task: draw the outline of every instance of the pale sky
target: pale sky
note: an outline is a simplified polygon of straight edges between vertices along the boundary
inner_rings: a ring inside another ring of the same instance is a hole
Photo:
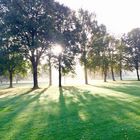
[[[135,28],[140,27],[140,0],[56,0],[59,1],[61,3],[63,3],[69,7],[75,10],[81,8],[91,11],[89,12],[94,12],[96,13],[98,22],[101,23],[105,24],[108,30],[108,32],[118,35],[129,32],[131,29]]]

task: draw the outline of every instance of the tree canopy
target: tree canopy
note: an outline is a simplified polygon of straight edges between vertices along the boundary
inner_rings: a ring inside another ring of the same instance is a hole
[[[76,58],[80,58],[80,63],[84,66],[85,84],[88,84],[88,75],[89,71],[94,71],[92,72],[100,71],[104,78],[104,80],[106,83],[108,75],[112,75],[112,80],[115,81],[115,75],[119,74],[122,81],[122,74],[123,70],[132,71],[135,69],[137,74],[137,79],[140,80],[139,76],[140,54],[140,28],[136,28],[131,31],[127,34],[118,39],[108,33],[105,25],[98,23],[95,13],[90,13],[89,11],[81,9],[77,12],[53,0],[6,0],[0,0],[0,68],[0,74],[2,75],[7,71],[9,72],[10,86],[12,88],[12,78],[14,73],[18,71],[22,73],[22,71],[26,72],[26,64],[30,62],[33,76],[33,87],[34,89],[38,88],[38,68],[42,59],[48,58],[48,62],[46,59],[46,63],[49,67],[50,79],[50,86],[52,83],[52,72],[51,70],[52,66],[58,69],[59,73],[59,85],[61,85],[61,77],[71,72],[74,73],[75,68],[76,64]],[[56,49],[60,45],[63,51],[58,55],[52,53],[52,49]]]

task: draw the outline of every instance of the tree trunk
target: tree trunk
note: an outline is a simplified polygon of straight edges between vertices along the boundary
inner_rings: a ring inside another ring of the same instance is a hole
[[[119,67],[120,71],[119,72],[120,76],[120,80],[124,80],[122,78],[122,63],[121,59],[122,59],[121,57]]]
[[[140,81],[139,72],[138,68],[136,68],[137,77],[138,81]]]
[[[107,82],[107,70],[104,70],[104,82]]]
[[[9,77],[10,83],[9,88],[13,88],[13,75],[12,71],[9,71]]]
[[[111,67],[112,80],[115,81],[114,70],[112,66]]]
[[[52,84],[52,71],[51,60],[51,56],[49,56],[49,86],[53,85]]]
[[[86,61],[84,64],[84,68],[85,80],[85,84],[88,84],[88,79],[87,70]]]
[[[124,80],[122,78],[122,69],[120,69],[120,80]]]
[[[38,89],[39,88],[38,83],[38,75],[37,66],[38,66],[36,62],[32,62],[33,74],[33,89]]]
[[[59,63],[59,87],[62,87],[61,80],[62,79],[61,72],[61,55],[59,55],[59,61],[58,59]]]

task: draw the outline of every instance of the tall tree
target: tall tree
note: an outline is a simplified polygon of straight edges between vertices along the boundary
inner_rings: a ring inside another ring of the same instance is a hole
[[[89,49],[91,42],[91,38],[97,31],[97,21],[95,19],[95,14],[91,13],[87,12],[89,11],[83,11],[85,10],[81,9],[79,11],[78,18],[79,16],[79,20],[81,27],[80,41],[81,53],[81,61],[84,66],[85,83],[86,84],[88,84],[88,80],[87,63],[88,63],[87,61],[87,57],[89,50]]]
[[[117,43],[115,37],[111,36],[109,36],[109,44],[108,49],[109,53],[108,51],[109,55],[109,65],[111,70],[112,80],[115,81],[115,79],[114,70],[117,62],[116,55],[116,47]]]
[[[128,33],[125,40],[128,48],[129,58],[131,58],[133,67],[135,68],[137,76],[138,81],[140,81],[139,71],[140,59],[140,28],[135,28],[137,29],[134,29]]]
[[[120,80],[123,80],[123,74],[122,76],[123,70],[127,69],[128,70],[132,69],[130,67],[129,60],[129,56],[128,58],[127,54],[128,56],[127,51],[126,45],[124,40],[124,36],[122,36],[120,40],[119,38],[116,42],[116,59],[119,60],[115,62],[117,62],[116,68],[116,72],[119,73]]]
[[[0,26],[1,30],[0,35],[0,69],[3,75],[7,74],[8,76],[9,74],[9,79],[10,83],[9,87],[12,88],[13,86],[13,76],[18,70],[18,72],[26,69],[26,60],[25,62],[24,57],[20,51],[20,49],[19,49],[21,45],[20,43],[15,37],[12,33],[11,30],[10,26],[6,24],[4,18],[6,18],[6,7],[5,9],[3,4],[1,7],[1,9],[0,13],[2,13],[1,19],[0,22]]]
[[[52,16],[53,18],[52,11],[54,3],[53,0],[26,0],[28,1],[20,0],[21,1],[14,0],[10,0],[8,1],[3,1],[3,3],[7,9],[4,23],[8,25],[10,27],[10,31],[15,35],[17,39],[21,41],[22,46],[21,49],[27,59],[29,59],[32,65],[33,73],[34,89],[38,88],[38,74],[37,70],[40,59],[45,50],[49,43],[51,36],[53,21]]]
[[[21,53],[17,53],[19,52],[19,47],[17,43],[14,43],[12,39],[10,37],[10,40],[4,40],[5,43],[3,44],[1,51],[0,60],[0,64],[3,71],[3,73],[8,73],[9,77],[10,84],[9,87],[12,88],[13,86],[13,76],[16,72],[20,72],[24,70],[26,71],[26,60],[25,62],[23,55]]]
[[[107,74],[109,66],[109,52],[108,48],[109,44],[109,38],[106,32],[106,27],[104,25],[100,25],[98,31],[95,36],[92,37],[92,46],[88,55],[88,59],[89,67],[94,67],[95,70],[98,66],[98,70],[100,67],[104,76],[104,82],[106,82],[107,78]]]
[[[68,7],[61,7],[61,10],[56,4],[56,10],[57,8],[55,19],[55,38],[56,44],[60,44],[59,45],[55,45],[53,49],[57,49],[58,46],[61,46],[62,52],[57,56],[54,57],[57,59],[54,59],[58,61],[55,63],[54,63],[56,68],[58,68],[59,74],[59,87],[63,86],[62,85],[61,81],[62,75],[63,72],[67,72],[67,73],[73,70],[74,68],[75,63],[74,59],[77,54],[79,53],[79,49],[78,44],[79,40],[80,26],[75,14],[75,12],[70,10]]]

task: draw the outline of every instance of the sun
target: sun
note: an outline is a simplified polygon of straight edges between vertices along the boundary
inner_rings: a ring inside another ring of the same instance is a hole
[[[60,44],[57,44],[53,45],[52,49],[52,53],[57,56],[59,56],[63,51],[63,49],[61,45]]]

